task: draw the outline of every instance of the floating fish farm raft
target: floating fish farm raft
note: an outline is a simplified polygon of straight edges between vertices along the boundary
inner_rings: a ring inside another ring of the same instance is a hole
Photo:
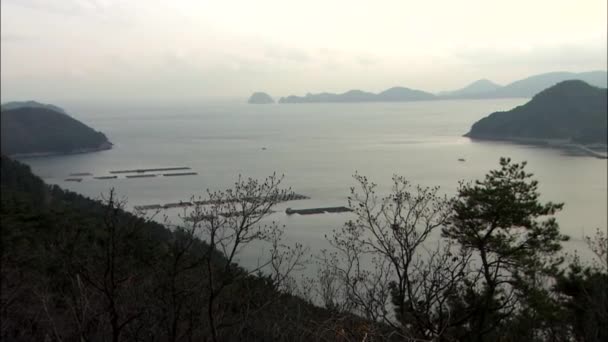
[[[126,175],[126,178],[143,178],[156,177],[156,174],[145,174],[141,175]]]
[[[227,203],[244,201],[248,202],[265,201],[283,202],[288,201],[295,200],[310,199],[307,196],[299,194],[294,193],[281,196],[274,196],[265,198],[261,198],[249,197],[229,199],[221,201],[217,200],[208,200],[194,201],[192,202],[188,201],[169,203],[163,205],[161,204],[157,204],[134,206],[135,210],[154,210],[175,208],[182,207],[187,207],[195,205],[207,205]]]
[[[118,177],[114,175],[115,176],[102,176],[92,177],[95,179],[115,179]]]
[[[180,173],[166,173],[162,175],[166,177],[169,176],[181,176],[192,175],[196,175],[199,173],[195,172],[184,172]]]
[[[236,217],[242,216],[241,212],[232,212],[228,213],[220,213],[216,215],[209,215],[189,216],[184,218],[185,221],[190,222],[202,220],[210,220],[218,216],[225,217],[225,218]],[[265,212],[259,211],[253,213],[250,215],[255,215],[270,214],[276,212],[274,211],[270,210]]]
[[[353,210],[347,207],[341,206],[339,207],[327,207],[321,208],[299,209],[295,209],[287,208],[286,210],[286,214],[290,215],[294,214],[307,215],[318,214],[329,213],[333,213],[350,212]]]
[[[188,167],[169,167],[167,168],[158,168],[140,169],[122,170],[118,170],[110,171],[109,173],[113,174],[130,173],[142,173],[146,172],[167,171],[174,171],[185,170],[189,170],[192,168]]]
[[[170,177],[181,176],[196,175],[199,173],[190,171],[188,172],[182,172],[154,173],[147,173],[150,172],[176,171],[191,170],[191,168],[189,167],[184,166],[180,167],[151,168],[117,170],[109,171],[110,175],[106,176],[94,176],[93,179],[117,179],[119,174],[124,174],[124,178],[151,178],[159,176]],[[69,181],[78,182],[82,181],[82,177],[73,177],[76,176],[93,176],[93,174],[88,172],[75,172],[69,174],[70,178],[67,178],[63,181]]]

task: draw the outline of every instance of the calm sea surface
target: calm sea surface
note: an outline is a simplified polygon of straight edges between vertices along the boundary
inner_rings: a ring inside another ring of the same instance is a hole
[[[324,235],[339,227],[349,218],[349,214],[331,214],[304,216],[284,214],[284,209],[345,205],[350,186],[354,185],[352,175],[356,172],[365,175],[385,189],[393,174],[403,175],[414,184],[438,185],[445,194],[454,194],[459,180],[472,180],[482,177],[489,170],[497,167],[500,156],[528,162],[528,168],[540,182],[540,190],[545,201],[565,202],[565,208],[558,216],[562,231],[572,237],[567,248],[583,249],[582,236],[593,232],[596,227],[607,229],[607,161],[585,156],[569,155],[560,150],[494,142],[473,142],[462,136],[475,121],[494,111],[511,109],[528,101],[524,99],[505,99],[501,100],[471,100],[395,103],[348,104],[256,105],[223,103],[196,106],[143,108],[119,108],[84,106],[65,107],[72,116],[105,133],[115,145],[112,150],[89,154],[23,159],[45,181],[94,198],[114,187],[120,195],[128,198],[128,206],[174,202],[188,199],[193,195],[202,195],[205,189],[220,189],[230,186],[240,174],[247,177],[262,178],[275,172],[285,175],[284,183],[298,193],[310,196],[310,200],[294,201],[281,204],[272,218],[286,225],[287,238],[291,241],[298,241],[310,246],[313,251],[327,246]],[[81,183],[63,181],[72,172],[89,172],[96,176],[108,175],[109,170],[164,167],[189,166],[199,174],[195,176],[130,179],[96,180],[86,176]],[[249,265],[251,255],[244,254],[241,261]]]

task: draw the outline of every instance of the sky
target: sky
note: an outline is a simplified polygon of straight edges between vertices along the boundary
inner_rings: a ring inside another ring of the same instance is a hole
[[[245,98],[255,91],[265,91],[275,97],[324,91],[337,92],[358,89],[377,92],[393,86],[403,86],[433,92],[456,89],[483,77],[502,85],[535,74],[554,71],[607,70],[607,0],[380,0],[370,1],[314,0],[300,1],[278,0],[175,0],[171,1],[147,0],[1,0],[0,96],[2,101],[31,99],[48,102],[75,101],[179,102],[219,98]]]

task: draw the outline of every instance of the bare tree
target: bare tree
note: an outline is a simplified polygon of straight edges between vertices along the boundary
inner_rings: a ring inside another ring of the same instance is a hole
[[[147,308],[144,301],[146,281],[152,271],[141,261],[150,260],[153,255],[151,247],[141,229],[145,220],[139,217],[124,214],[125,201],[117,199],[113,188],[106,197],[102,195],[103,210],[102,215],[102,225],[98,235],[93,236],[87,251],[80,251],[78,256],[68,249],[64,249],[62,256],[67,264],[66,271],[71,274],[69,302],[74,318],[79,328],[81,340],[88,340],[85,327],[95,321],[101,326],[96,333],[103,336],[109,331],[109,341],[125,340],[124,333],[137,321],[146,315]],[[81,247],[87,244],[83,241],[79,241],[82,230],[92,228],[77,224],[77,229],[66,246],[72,246],[77,242]]]
[[[217,341],[220,335],[219,328],[233,326],[244,323],[244,318],[228,320],[226,314],[217,302],[221,299],[224,304],[228,298],[222,296],[228,288],[236,284],[243,285],[246,279],[255,274],[265,274],[270,277],[270,285],[278,290],[287,290],[290,282],[290,275],[302,266],[306,250],[302,245],[288,246],[282,242],[283,228],[273,221],[267,222],[267,218],[276,204],[294,196],[290,189],[280,189],[282,178],[274,174],[261,182],[252,178],[244,179],[239,176],[233,187],[224,191],[207,191],[207,198],[194,201],[195,206],[183,215],[185,231],[190,237],[203,239],[209,246],[200,258],[200,266],[206,269],[203,290],[207,297],[206,302],[207,317],[213,341]],[[252,244],[266,244],[270,250],[256,267],[246,270],[236,265],[238,257],[244,248],[251,248]],[[255,307],[245,307],[243,315],[250,317],[264,306],[258,303]]]
[[[451,211],[451,202],[447,197],[438,195],[438,188],[413,186],[401,176],[393,176],[391,192],[382,198],[376,194],[377,185],[360,175],[354,175],[360,189],[351,188],[349,203],[356,217],[334,232],[329,241],[336,251],[332,253],[326,252],[323,258],[325,267],[321,271],[321,295],[327,307],[357,313],[371,320],[392,328],[393,334],[412,339],[434,339],[440,337],[445,329],[451,325],[455,319],[449,313],[449,299],[457,289],[458,282],[464,278],[470,255],[453,253],[451,244],[440,242],[437,229],[445,225]]]
[[[607,273],[608,271],[608,235],[602,231],[598,227],[594,236],[585,236],[585,241],[590,250],[597,256],[599,264],[595,266]]]

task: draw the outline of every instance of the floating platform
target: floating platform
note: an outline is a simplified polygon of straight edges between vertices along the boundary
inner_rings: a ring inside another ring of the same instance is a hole
[[[188,207],[193,205],[193,203],[191,202],[178,202],[174,203],[168,203],[163,205],[159,204],[158,204],[136,206],[133,207],[137,210],[151,210],[166,209],[182,207]]]
[[[100,176],[92,177],[95,179],[115,179],[118,177],[115,175],[113,176]]]
[[[146,205],[136,206],[133,207],[137,210],[149,210],[166,209],[180,207],[186,207],[196,205],[208,205],[244,201],[250,202],[259,201],[263,200],[259,198],[243,198],[241,199],[234,199],[222,201],[207,200],[190,202],[184,202],[168,203],[163,205],[159,204]],[[281,202],[294,200],[309,199],[307,196],[299,194],[291,194],[284,196],[280,196],[277,198],[270,198],[277,202]],[[145,177],[149,175],[142,175],[140,176],[126,176],[129,177]],[[153,174],[148,176],[154,176]]]
[[[188,222],[192,222],[197,220],[210,220],[217,216],[211,215],[202,215],[200,216],[195,218],[189,217],[185,217],[184,220]],[[227,218],[234,217],[239,217],[243,215],[238,211],[235,212],[225,213],[219,213],[218,217],[219,216]],[[262,212],[258,211],[251,214],[252,215],[262,215]],[[265,213],[267,214],[271,214],[275,212],[275,211],[270,210]]]
[[[69,176],[90,176],[93,174],[86,172],[82,172],[78,173],[70,173]]]
[[[65,179],[64,180],[64,181],[69,182],[81,182],[82,180],[82,178],[67,178]]]
[[[278,196],[278,198],[272,197],[270,198],[280,201],[300,200],[306,199],[310,199],[310,197],[304,195],[293,193],[282,196]]]
[[[192,168],[188,167],[169,167],[167,168],[156,168],[140,169],[122,170],[118,170],[110,171],[109,173],[113,174],[130,173],[142,173],[146,172],[167,171],[189,170]]]
[[[141,175],[127,175],[126,178],[145,178],[156,177],[156,174],[145,174]]]
[[[137,210],[153,210],[162,209],[162,206],[158,204],[153,204],[155,205],[147,205],[139,206],[135,206],[133,207]]]
[[[162,208],[166,209],[180,207],[188,207],[194,205],[190,202],[180,202],[176,203],[170,203],[163,205],[162,204]]]
[[[166,177],[171,176],[181,176],[192,175],[196,175],[199,173],[195,172],[185,172],[181,173],[167,173],[162,175]]]
[[[607,152],[603,152],[597,151],[586,146],[579,144],[570,144],[565,146],[565,147],[570,148],[577,149],[586,154],[600,159],[608,159],[608,154]]]
[[[295,209],[287,208],[286,210],[286,214],[290,215],[294,214],[307,215],[318,214],[329,213],[333,213],[350,212],[353,210],[347,207],[341,206],[339,207],[329,207],[321,208],[299,209]]]

